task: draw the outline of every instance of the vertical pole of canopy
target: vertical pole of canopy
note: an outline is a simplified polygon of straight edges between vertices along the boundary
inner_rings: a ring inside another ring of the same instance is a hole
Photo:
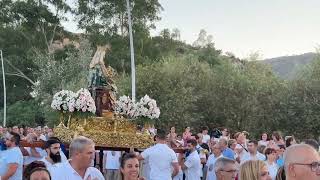
[[[136,97],[136,87],[135,70],[135,65],[134,54],[133,39],[132,28],[131,11],[130,4],[129,0],[126,0],[127,4],[128,21],[129,28],[130,44],[131,61],[131,70],[132,86],[132,99],[135,103]]]

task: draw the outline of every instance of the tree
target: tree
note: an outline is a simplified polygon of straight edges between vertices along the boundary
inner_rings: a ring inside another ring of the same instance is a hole
[[[43,117],[42,119],[42,114],[40,106],[35,101],[31,100],[27,101],[18,101],[8,107],[7,112],[7,126],[11,127],[16,125],[21,127],[22,126],[31,126],[33,127],[37,125],[44,125],[45,123]],[[0,110],[0,114],[3,118],[3,110]]]
[[[61,33],[63,31],[60,25],[60,22],[63,18],[62,14],[70,9],[62,0],[42,1],[43,0],[37,1],[32,0],[24,1],[18,1],[7,0],[0,2],[2,10],[0,14],[0,47],[3,51],[6,69],[8,97],[8,105],[22,99],[27,100],[31,98],[29,93],[33,90],[30,88],[36,84],[36,75],[37,67],[34,63],[33,59],[36,52],[47,53],[52,53],[51,46],[55,38],[59,38],[57,32]],[[51,4],[51,7],[55,8],[55,13],[53,13],[48,9],[48,4]]]
[[[179,29],[178,28],[174,28],[172,31],[171,38],[172,36],[172,39],[179,41],[180,41],[181,37],[181,34]]]
[[[319,77],[320,71],[320,56],[317,55],[313,63],[301,71],[297,78],[293,80],[289,83],[289,87],[286,96],[286,100],[283,104],[282,109],[282,113],[287,116],[283,119],[282,128],[288,133],[297,135],[298,137],[307,138],[318,138],[320,131],[319,132],[320,125],[319,120],[320,116],[318,112],[319,112],[320,108],[320,97],[319,99],[320,91],[320,81]]]
[[[98,33],[103,35],[105,33],[110,35],[119,34],[122,36],[126,36],[128,31],[126,1],[122,0],[115,1],[111,0],[104,1],[100,0],[78,0],[78,6],[75,10],[77,17],[79,21],[79,27],[86,30],[87,33]],[[132,0],[130,4],[132,11],[132,15],[133,25],[138,24],[145,24],[149,23],[148,28],[152,27],[154,21],[159,20],[158,12],[163,9],[158,1],[159,0],[151,0],[147,1],[141,0]],[[144,11],[140,10],[144,9]]]
[[[130,57],[127,14],[126,0],[120,0],[116,1],[112,0],[79,0],[77,8],[75,10],[78,21],[79,27],[84,30],[86,35],[94,47],[98,45],[110,43],[112,47],[112,53],[107,57],[110,64],[119,72],[130,72]],[[150,61],[149,57],[146,57],[143,53],[148,52],[148,48],[151,40],[149,30],[154,27],[154,22],[160,19],[159,14],[162,8],[158,0],[130,0],[130,4],[132,15],[132,22],[134,42],[136,60],[137,64],[143,63],[145,60]]]
[[[92,58],[91,57],[93,51],[90,47],[90,43],[85,40],[81,40],[80,42],[79,48],[71,47],[65,49],[67,57],[60,59],[54,59],[52,54],[45,54],[39,53],[35,59],[36,64],[39,69],[37,75],[37,84],[33,88],[33,94],[35,98],[41,102],[44,106],[46,112],[50,112],[50,106],[53,96],[56,92],[64,89],[67,90],[77,91],[81,88],[85,88],[88,87],[89,64]],[[50,122],[51,121],[57,120],[57,117],[50,117],[54,119],[46,116]]]
[[[165,39],[171,39],[171,33],[169,29],[164,29],[160,32],[160,36],[164,38]]]

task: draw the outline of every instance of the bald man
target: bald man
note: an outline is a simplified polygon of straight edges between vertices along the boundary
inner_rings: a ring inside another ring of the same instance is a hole
[[[320,159],[319,155],[315,149],[310,146],[306,144],[298,144],[296,145],[292,145],[286,150],[284,155],[285,167],[286,179],[289,180],[320,180]]]

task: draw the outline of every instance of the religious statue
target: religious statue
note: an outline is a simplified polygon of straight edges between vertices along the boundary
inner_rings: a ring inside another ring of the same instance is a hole
[[[110,66],[106,67],[104,61],[104,60],[106,53],[110,51],[110,45],[106,45],[104,46],[97,46],[97,49],[90,63],[89,68],[90,66],[89,77],[89,88],[91,91],[92,96],[94,99],[96,104],[97,110],[97,114],[98,116],[102,116],[103,112],[107,111],[109,112],[113,112],[114,108],[114,104],[116,100],[117,87],[116,86],[113,79],[116,73],[114,69]]]

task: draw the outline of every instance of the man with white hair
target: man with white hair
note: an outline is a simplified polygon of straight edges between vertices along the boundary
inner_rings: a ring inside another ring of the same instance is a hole
[[[91,162],[93,161],[95,153],[95,145],[93,141],[92,140],[82,136],[81,136],[74,138],[70,145],[69,149],[70,155],[70,160],[57,168],[55,171],[56,176],[54,177],[53,175],[52,179],[67,180],[81,180],[85,179],[85,180],[89,179],[94,180],[104,180],[104,177],[101,172],[97,169],[93,167],[91,167]]]
[[[306,144],[295,144],[297,145],[292,145],[288,148],[286,150],[284,156],[285,167],[286,179],[289,180],[304,180],[302,179],[311,180],[320,180],[320,158],[318,152],[312,147]]]
[[[221,157],[217,159],[214,165],[214,166],[216,177],[217,180],[233,180],[235,179],[237,174],[236,161],[232,159],[230,159],[226,157]]]

